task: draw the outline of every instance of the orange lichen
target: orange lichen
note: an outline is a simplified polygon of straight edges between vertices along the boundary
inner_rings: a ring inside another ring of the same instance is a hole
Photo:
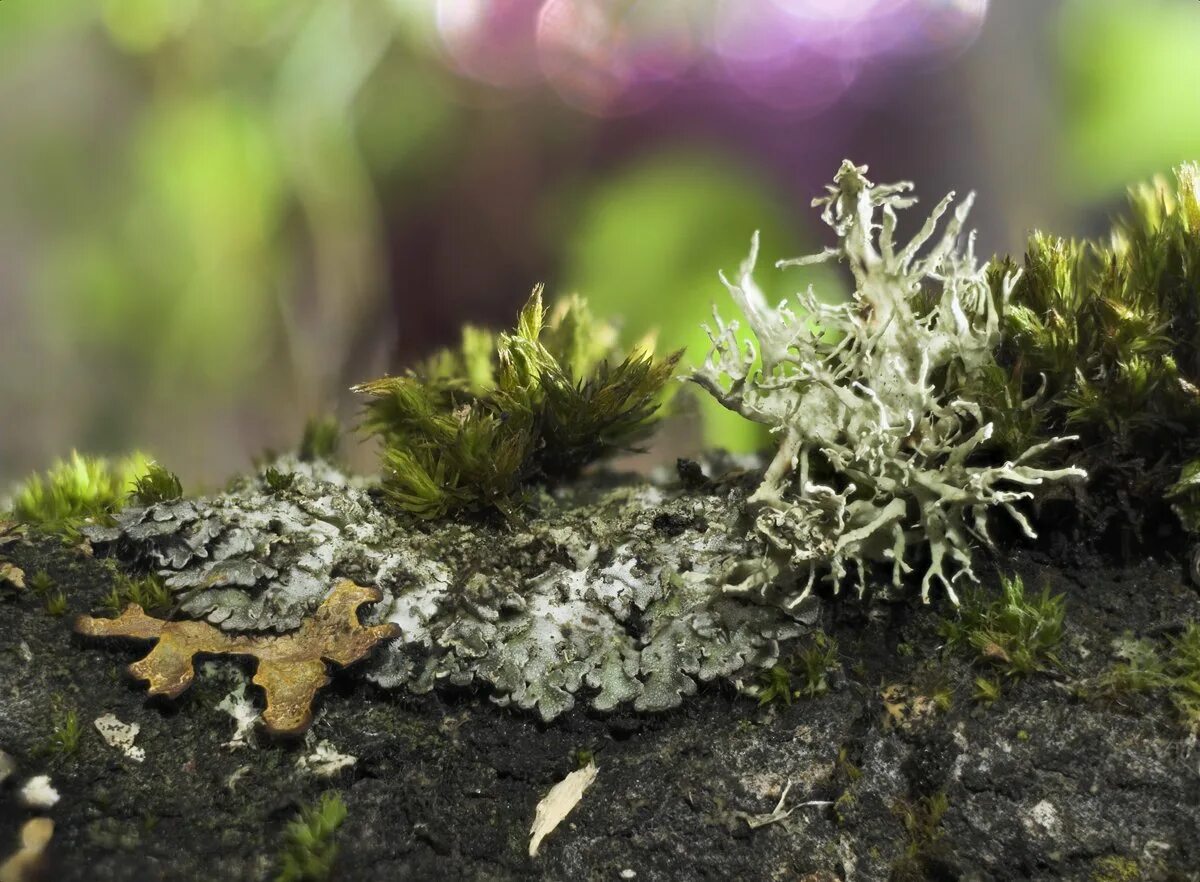
[[[28,882],[41,877],[39,870],[46,849],[53,835],[55,824],[50,818],[39,817],[28,820],[21,829],[20,846],[17,851],[0,865],[0,882]]]
[[[249,655],[259,662],[252,682],[262,687],[267,697],[263,719],[266,729],[273,734],[300,734],[312,724],[312,701],[319,690],[329,683],[326,660],[345,666],[365,658],[380,642],[400,636],[399,626],[390,623],[366,627],[359,622],[357,610],[363,603],[379,601],[382,595],[377,589],[359,586],[349,580],[340,580],[312,616],[304,620],[296,631],[285,635],[247,634],[232,635],[202,621],[166,621],[147,616],[139,605],[131,604],[116,619],[98,619],[86,615],[78,617],[74,629],[82,635],[159,641],[145,658],[128,666],[132,675],[149,683],[149,694],[178,697],[194,680],[193,658],[198,654]]]

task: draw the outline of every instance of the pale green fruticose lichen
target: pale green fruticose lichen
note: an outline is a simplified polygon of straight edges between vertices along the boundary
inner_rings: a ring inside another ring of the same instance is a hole
[[[1043,469],[1031,464],[1048,448],[1068,439],[1058,438],[1033,446],[1012,461],[993,466],[969,461],[993,433],[978,404],[963,397],[964,383],[992,364],[1000,336],[1000,316],[1017,278],[1007,277],[997,298],[988,283],[986,266],[976,266],[971,233],[964,252],[957,247],[971,197],[957,208],[938,241],[921,256],[954,196],[945,197],[909,244],[894,242],[898,211],[912,206],[911,183],[874,186],[865,176],[866,169],[846,161],[825,197],[813,201],[841,241],[818,255],[780,262],[779,266],[798,266],[835,259],[847,262],[856,288],[850,302],[831,305],[818,300],[811,289],[798,296],[799,310],[771,308],[752,277],[758,246],[757,239],[735,282],[724,281],[757,342],[739,339],[737,322],[724,323],[716,312],[709,359],[690,377],[731,410],[769,427],[779,438],[779,448],[748,504],[758,532],[772,552],[730,573],[730,590],[758,593],[782,586],[789,603],[807,597],[818,575],[838,586],[854,567],[862,591],[873,561],[891,562],[895,587],[912,568],[908,560],[914,547],[929,551],[920,594],[927,602],[932,581],[939,580],[956,603],[952,583],[963,577],[975,581],[970,559],[976,542],[989,543],[987,516],[995,507],[1007,511],[1029,537],[1033,527],[1015,506],[1045,482],[1086,477],[1080,468]],[[799,576],[799,588],[791,591],[788,578]]]
[[[304,463],[286,457],[271,464],[275,475],[293,476],[272,492],[263,472],[216,496],[128,509],[116,516],[116,527],[89,528],[87,535],[96,543],[114,543],[123,556],[155,568],[186,614],[234,631],[290,630],[316,608],[338,576],[380,587],[385,597],[366,618],[397,623],[403,636],[375,654],[366,675],[383,687],[425,692],[439,685],[488,685],[497,702],[534,710],[548,721],[574,706],[577,694],[602,711],[628,703],[640,711],[674,708],[704,680],[749,680],[778,661],[780,641],[802,635],[817,615],[815,602],[791,611],[722,593],[718,576],[748,552],[744,525],[739,523],[745,491],[731,485],[703,493],[688,492],[675,482],[617,481],[601,476],[554,492],[541,491],[521,528],[479,521],[423,521],[383,508],[363,482],[348,479],[326,462]]]

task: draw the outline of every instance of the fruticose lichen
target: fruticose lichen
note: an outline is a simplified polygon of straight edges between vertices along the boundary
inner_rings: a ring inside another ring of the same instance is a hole
[[[693,493],[665,477],[650,482],[606,484],[604,479],[537,493],[520,528],[484,519],[427,521],[401,513],[326,462],[305,463],[287,456],[268,467],[292,478],[286,490],[271,491],[260,473],[217,496],[127,509],[116,516],[116,526],[89,528],[86,533],[96,544],[113,544],[127,560],[154,568],[187,616],[203,618],[229,632],[279,632],[294,629],[317,608],[338,576],[379,587],[383,599],[364,617],[367,624],[389,622],[399,626],[400,638],[380,648],[367,664],[367,677],[382,686],[426,692],[437,686],[489,686],[496,702],[534,710],[548,721],[574,706],[578,695],[602,711],[627,703],[642,711],[675,707],[704,680],[751,681],[779,659],[780,642],[806,632],[817,615],[816,601],[791,611],[722,593],[718,575],[747,553],[747,538],[739,520],[745,491],[736,484],[713,484],[708,493]]]
[[[835,259],[847,262],[856,287],[850,302],[831,305],[819,301],[811,289],[800,295],[796,313],[785,302],[772,309],[753,279],[758,237],[735,282],[724,282],[753,332],[754,341],[739,339],[737,322],[725,323],[714,311],[713,348],[705,364],[690,377],[731,410],[769,427],[779,438],[779,448],[748,503],[757,531],[772,551],[751,566],[738,569],[731,589],[757,592],[776,589],[798,574],[799,589],[784,588],[789,603],[805,599],[819,575],[838,586],[854,568],[862,591],[875,561],[891,562],[893,586],[900,586],[914,549],[929,551],[920,594],[926,600],[936,579],[957,602],[952,583],[964,577],[974,582],[971,559],[976,542],[991,544],[986,516],[995,507],[1007,511],[1027,535],[1034,536],[1032,525],[1015,506],[1045,482],[1085,477],[1078,467],[1040,468],[1033,463],[1064,438],[1050,438],[997,465],[972,459],[993,433],[978,403],[963,396],[971,380],[993,365],[1005,303],[1017,276],[1006,277],[997,296],[989,285],[987,266],[977,267],[971,234],[963,251],[958,243],[971,198],[960,204],[933,247],[921,254],[954,196],[945,197],[910,243],[900,245],[894,241],[898,212],[914,204],[908,183],[876,186],[865,177],[866,167],[843,164],[826,196],[813,202],[841,241],[818,255],[780,262],[780,266],[798,266]]]

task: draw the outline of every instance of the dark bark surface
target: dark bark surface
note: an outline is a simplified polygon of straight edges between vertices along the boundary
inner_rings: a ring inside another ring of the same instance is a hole
[[[35,592],[0,589],[0,746],[17,768],[0,786],[0,861],[15,848],[19,826],[37,813],[21,805],[18,791],[31,776],[48,774],[62,799],[45,813],[56,825],[44,876],[53,880],[273,879],[288,822],[327,790],[339,790],[348,806],[332,879],[600,880],[1059,879],[1200,879],[1200,753],[1162,694],[1102,698],[1090,686],[1115,663],[1111,642],[1127,630],[1162,642],[1200,615],[1200,598],[1171,558],[1116,566],[1074,546],[1004,551],[1000,569],[1067,595],[1066,633],[1057,670],[1005,685],[1003,697],[987,708],[971,699],[976,669],[965,656],[946,656],[936,629],[946,604],[890,603],[865,607],[850,594],[827,604],[823,626],[837,640],[842,668],[823,697],[761,707],[726,686],[707,686],[672,713],[603,715],[577,708],[547,725],[525,712],[495,707],[485,693],[441,690],[420,698],[374,688],[351,668],[318,698],[318,719],[306,740],[278,741],[256,734],[247,748],[227,748],[235,721],[217,706],[245,670],[228,661],[202,671],[193,687],[175,701],[152,700],[123,670],[145,652],[135,643],[87,641],[71,633],[73,616],[98,609],[112,576],[103,563],[48,539],[11,544],[0,551],[29,575],[44,569],[69,602],[66,616],[50,617]],[[581,750],[594,754],[599,777],[533,860],[526,854],[535,806],[548,789],[576,767]],[[145,762],[134,762],[103,741],[91,722],[107,712],[139,727]],[[321,740],[357,761],[327,779],[296,768]],[[46,749],[57,718],[73,709],[84,729],[77,751],[67,755]],[[787,819],[752,829],[746,817],[770,813],[790,780]],[[923,808],[942,795],[947,808],[935,823]],[[930,697],[949,690],[950,708],[936,709]],[[994,563],[980,572],[994,582]]]

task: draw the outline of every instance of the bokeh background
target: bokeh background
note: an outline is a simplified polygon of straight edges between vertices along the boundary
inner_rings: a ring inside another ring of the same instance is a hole
[[[146,448],[193,486],[218,483],[264,448],[290,446],[308,415],[331,411],[353,422],[351,384],[400,367],[455,339],[463,321],[505,326],[534,283],[586,294],[599,312],[620,315],[631,340],[656,327],[663,346],[687,345],[694,360],[706,352],[698,324],[724,296],[715,272],[735,267],[759,228],[767,261],[816,249],[827,241],[809,204],[845,156],[870,165],[875,180],[913,179],[929,202],[951,189],[979,191],[973,221],[983,253],[1016,250],[1035,225],[1069,233],[1096,233],[1121,204],[1125,185],[1200,154],[1200,4],[1192,0],[413,0],[4,0],[0,5],[0,486],[76,448],[101,454]],[[706,442],[742,448],[756,441],[737,421],[709,419],[681,402],[685,431],[668,434],[672,453]],[[763,269],[767,289],[781,296],[811,280],[830,298],[841,291],[837,276],[798,277]]]

